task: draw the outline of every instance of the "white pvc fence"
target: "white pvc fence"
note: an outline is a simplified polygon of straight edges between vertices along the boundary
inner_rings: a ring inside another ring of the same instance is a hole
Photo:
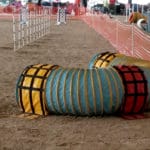
[[[38,11],[37,10],[30,12],[29,13],[27,9],[22,8],[20,15],[13,13],[13,33],[14,51],[20,49],[26,45],[27,45],[42,37],[50,32],[50,9],[46,8],[44,8]]]

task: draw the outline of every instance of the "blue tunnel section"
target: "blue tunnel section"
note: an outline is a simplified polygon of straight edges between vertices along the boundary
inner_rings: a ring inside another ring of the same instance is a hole
[[[48,111],[51,113],[63,114],[84,115],[97,115],[110,114],[114,113],[120,108],[121,102],[124,92],[124,90],[121,79],[119,75],[116,71],[116,70],[112,68],[98,69],[71,69],[59,68],[57,69],[52,71],[47,80],[46,87],[46,100]]]

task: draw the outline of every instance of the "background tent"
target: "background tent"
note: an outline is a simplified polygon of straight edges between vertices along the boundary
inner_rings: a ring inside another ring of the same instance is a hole
[[[139,1],[135,0],[132,0],[132,3],[142,5],[148,5],[146,4],[150,3],[150,0],[137,0]]]
[[[118,3],[127,4],[128,2],[128,0],[118,0]]]

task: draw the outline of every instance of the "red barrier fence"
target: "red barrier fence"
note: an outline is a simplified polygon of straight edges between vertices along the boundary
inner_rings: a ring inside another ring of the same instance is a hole
[[[101,14],[91,14],[84,17],[83,18],[84,21],[97,32],[103,36],[110,41],[110,42],[119,52],[124,54],[127,55],[141,58],[146,60],[150,60],[150,36],[139,29],[134,24],[130,25],[123,23],[117,20],[111,18],[107,15]]]

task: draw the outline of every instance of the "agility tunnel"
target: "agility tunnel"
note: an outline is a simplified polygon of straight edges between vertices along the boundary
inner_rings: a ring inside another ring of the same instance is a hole
[[[132,12],[134,13],[130,13],[132,14],[130,15],[128,20],[130,24],[133,23],[138,23],[136,22],[140,19],[144,19],[146,22],[147,19],[148,18],[139,12]]]
[[[99,53],[93,56],[90,61],[88,67],[89,69],[96,68],[100,68],[113,66],[124,65],[133,65],[137,66],[150,67],[150,61],[145,60],[133,57],[127,56],[123,54],[118,53],[106,52],[102,52],[104,53]]]
[[[16,95],[17,102],[19,106],[22,110],[23,112],[42,115],[47,115],[48,113],[46,106],[45,88],[46,80],[48,76],[53,68],[57,68],[59,66],[53,65],[42,64],[39,64],[35,65],[27,66],[22,73],[19,78],[17,82]]]
[[[17,84],[16,95],[18,104],[22,108],[23,112],[31,113],[36,114],[45,115],[49,113],[62,114],[85,115],[96,115],[111,114],[117,112],[120,107],[124,91],[121,79],[117,72],[114,68],[96,69],[68,69],[60,67],[49,65],[50,66],[44,65],[34,65],[26,68],[20,76]],[[47,74],[44,73],[47,71]]]
[[[71,68],[71,69],[60,67],[56,65],[43,65],[39,64],[26,67],[23,72],[20,76],[17,82],[16,91],[16,96],[17,102],[23,112],[34,114],[42,115],[53,114],[64,114],[88,116],[97,115],[124,114],[126,115],[131,114],[136,114],[143,113],[149,106],[150,100],[150,69],[145,67],[141,68],[136,66],[117,66],[104,68],[94,69],[77,69]]]

